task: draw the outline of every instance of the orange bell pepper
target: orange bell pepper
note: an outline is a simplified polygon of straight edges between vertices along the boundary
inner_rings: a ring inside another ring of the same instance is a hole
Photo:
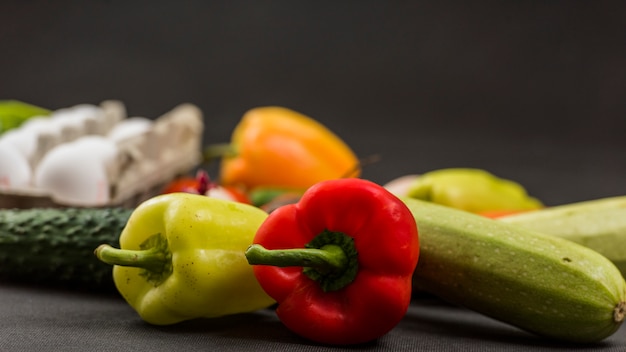
[[[221,158],[219,181],[221,185],[243,187],[250,190],[259,187],[273,187],[295,189],[305,189],[321,181],[340,178],[360,176],[360,164],[355,154],[345,142],[322,124],[307,116],[286,108],[275,106],[253,108],[246,112],[232,134],[231,143],[208,146],[205,151],[205,160],[211,160],[217,156]]]

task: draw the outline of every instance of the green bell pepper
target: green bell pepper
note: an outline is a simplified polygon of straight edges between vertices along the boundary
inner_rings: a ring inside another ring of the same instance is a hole
[[[19,127],[23,123],[29,119],[36,116],[47,116],[52,112],[49,110],[41,107],[15,100],[0,100],[0,135],[7,131]]]
[[[157,196],[142,203],[134,210],[120,236],[120,250],[108,245],[102,245],[94,251],[99,259],[113,265],[113,278],[118,291],[146,322],[157,325],[166,325],[201,317],[209,318],[258,310],[272,305],[275,301],[267,295],[258,283],[244,253],[253,240],[256,231],[268,214],[250,205],[188,193],[172,193]]]
[[[499,211],[505,211],[514,212],[531,210],[542,208],[543,204],[537,199],[528,195],[526,190],[519,184],[511,180],[498,177],[484,170],[468,168],[449,168],[427,172],[416,178],[409,187],[407,195],[412,198],[427,201],[475,213],[483,213]]]

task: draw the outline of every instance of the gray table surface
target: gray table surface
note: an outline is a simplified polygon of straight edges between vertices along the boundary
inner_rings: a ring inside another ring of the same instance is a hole
[[[152,326],[143,322],[130,307],[118,295],[100,295],[38,287],[8,284],[1,284],[0,289],[0,350],[7,351],[229,351],[336,351],[344,350],[387,351],[409,350],[416,351],[474,351],[478,352],[503,351],[592,351],[614,352],[623,351],[626,345],[626,324],[615,334],[601,343],[592,345],[573,345],[542,339],[507,325],[467,310],[446,304],[433,297],[421,295],[414,299],[405,318],[388,334],[374,342],[356,346],[344,347],[323,346],[304,340],[293,334],[282,325],[271,309],[214,319],[201,319],[164,327]]]

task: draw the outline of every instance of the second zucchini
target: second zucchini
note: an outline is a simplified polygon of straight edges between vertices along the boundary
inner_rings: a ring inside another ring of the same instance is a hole
[[[606,257],[614,263],[626,278],[626,196],[616,196],[560,205],[532,211],[497,218],[501,221],[522,226],[528,229],[556,236],[581,244],[598,252]]]

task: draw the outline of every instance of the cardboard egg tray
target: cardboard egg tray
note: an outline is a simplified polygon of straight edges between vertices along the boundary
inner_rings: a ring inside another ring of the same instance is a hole
[[[119,207],[134,208],[143,201],[159,194],[168,182],[180,175],[189,173],[197,167],[202,157],[203,115],[198,107],[188,103],[180,105],[163,115],[155,119],[148,130],[117,142],[117,156],[115,160],[116,165],[110,173],[108,187],[108,201],[103,204],[92,205],[76,204],[58,199],[53,194],[32,187],[17,189],[0,188],[0,208],[71,207]],[[99,105],[106,115],[108,121],[114,123],[127,119],[125,105],[121,101],[107,100]],[[37,152],[39,157],[46,152],[45,141],[40,138]]]

